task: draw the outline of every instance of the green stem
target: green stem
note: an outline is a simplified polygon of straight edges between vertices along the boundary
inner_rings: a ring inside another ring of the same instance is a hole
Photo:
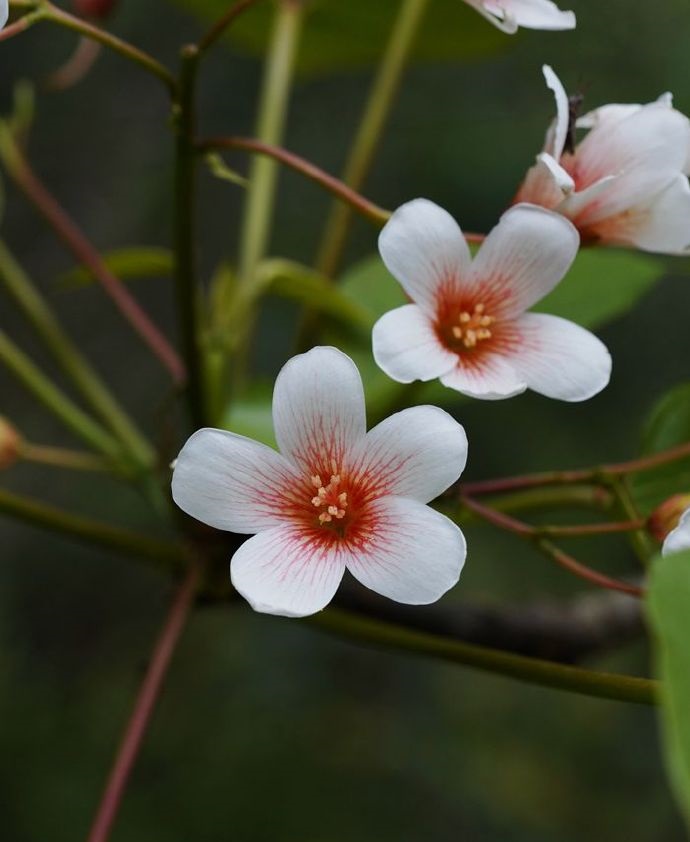
[[[58,363],[75,384],[95,411],[126,447],[136,461],[144,467],[150,467],[155,462],[155,455],[152,449],[93,369],[64,331],[45,301],[4,243],[0,239],[0,276],[6,287],[35,329]]]
[[[641,526],[630,533],[630,543],[642,565],[648,567],[652,558],[656,556],[658,549],[645,527],[646,523],[641,517],[638,509],[630,492],[625,475],[609,477],[607,483],[615,496],[622,514],[632,520],[637,520],[641,522]]]
[[[282,142],[302,20],[302,0],[279,0],[274,26],[268,53],[260,99],[256,130],[256,137],[265,144],[278,145]],[[278,168],[275,162],[267,158],[259,156],[253,159],[250,170],[250,185],[248,189],[240,240],[239,277],[240,286],[253,286],[255,282],[256,268],[265,253],[273,209]]]
[[[71,470],[90,471],[110,471],[110,464],[98,455],[87,452],[74,451],[58,447],[38,445],[22,441],[19,450],[19,456],[22,460],[46,466]]]
[[[4,332],[0,331],[0,361],[6,365],[14,376],[24,384],[26,388],[70,429],[88,444],[108,457],[116,467],[124,470],[122,452],[118,443],[100,425],[87,415],[56,387],[10,339]]]
[[[175,188],[175,271],[177,314],[180,334],[188,373],[187,393],[190,419],[194,428],[202,427],[206,424],[207,412],[205,393],[205,382],[200,343],[200,333],[201,321],[199,312],[200,294],[196,277],[196,156],[194,146],[194,136],[196,120],[196,106],[195,87],[198,67],[199,53],[195,45],[187,45],[180,53],[181,62],[178,98],[175,105],[176,127]]]
[[[474,645],[433,634],[409,629],[386,622],[358,616],[341,610],[331,608],[305,621],[309,625],[365,643],[400,650],[419,655],[429,656],[540,685],[596,697],[628,702],[651,705],[658,703],[658,682],[648,679],[595,671],[555,663]]]
[[[343,180],[348,186],[357,191],[362,187],[370,166],[391,108],[411,48],[420,22],[428,4],[428,0],[403,0],[385,52],[383,56],[366,105],[363,116],[344,170]],[[336,273],[341,259],[352,219],[352,210],[339,202],[333,205],[327,222],[317,259],[317,268],[322,274],[331,277]]]
[[[156,563],[167,569],[178,570],[183,568],[187,560],[186,553],[176,544],[159,540],[68,512],[41,502],[0,489],[0,512],[36,526],[66,535],[91,544],[95,544],[131,556],[136,556]]]

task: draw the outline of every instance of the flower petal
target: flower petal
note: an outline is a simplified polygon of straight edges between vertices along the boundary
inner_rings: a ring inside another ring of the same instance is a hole
[[[412,498],[424,504],[433,500],[458,479],[465,467],[467,458],[467,438],[463,427],[445,411],[435,406],[415,406],[392,415],[369,431],[361,446],[360,456],[356,463],[356,472],[367,475],[367,487],[376,488],[381,494]]]
[[[442,345],[428,316],[415,303],[391,310],[382,316],[373,327],[372,344],[373,355],[377,365],[390,377],[398,382],[409,383],[415,380],[428,381],[436,378],[453,368],[457,357]]]
[[[275,382],[273,398],[273,416],[276,439],[281,453],[303,468],[312,469],[314,465],[332,460],[341,463],[345,454],[366,434],[366,423],[364,396],[361,378],[353,361],[345,354],[335,348],[317,347],[304,354],[293,357],[284,365]]]
[[[523,393],[527,388],[527,384],[513,366],[502,355],[483,352],[476,360],[466,360],[460,354],[455,369],[441,378],[441,384],[474,398],[493,400],[508,398]]]
[[[627,210],[622,213],[600,221],[590,226],[590,233],[604,242],[632,246],[646,251],[667,254],[687,254],[690,249],[690,188],[687,177],[679,172],[668,185],[651,199]]]
[[[468,0],[466,1],[502,31],[513,34],[519,25],[526,28],[546,30],[565,30],[574,28],[576,24],[575,14],[570,11],[562,11],[550,0]]]
[[[640,196],[659,175],[682,171],[686,165],[690,140],[690,122],[684,115],[662,102],[657,101],[638,108],[621,119],[608,119],[600,120],[577,147],[575,159],[576,181],[581,189],[605,176],[638,170],[638,175],[635,185]]]
[[[493,316],[511,318],[523,312],[553,289],[563,277],[575,258],[579,244],[579,234],[572,224],[561,215],[534,205],[519,203],[504,213],[496,227],[489,233],[472,265],[473,283]]]
[[[611,357],[604,344],[590,332],[571,322],[556,316],[536,313],[527,313],[521,317],[516,326],[524,338],[521,346],[514,351],[511,362],[532,390],[548,397],[573,402],[587,400],[602,390],[609,382],[611,370]]]
[[[549,65],[543,65],[542,70],[547,86],[553,93],[556,101],[557,115],[548,132],[544,151],[554,159],[557,164],[563,151],[568,131],[570,118],[570,109],[568,96],[560,80],[553,70]]]
[[[549,209],[553,209],[560,205],[566,195],[571,193],[575,186],[572,178],[550,154],[543,152],[538,155],[535,163],[528,171],[514,199],[514,204],[525,203],[530,203]]]
[[[417,605],[428,604],[435,601],[457,583],[466,555],[466,544],[462,532],[452,521],[427,506],[415,501],[398,497],[386,497],[371,503],[371,514],[375,524],[375,529],[359,551],[351,551],[347,558],[347,568],[363,585],[386,597],[402,603]]]
[[[215,528],[240,533],[253,533],[276,525],[287,519],[280,514],[284,507],[283,489],[292,487],[297,480],[294,468],[278,453],[265,445],[227,431],[207,428],[198,431],[189,438],[176,460],[172,480],[172,496],[177,505],[189,515]]]
[[[319,544],[310,539],[309,535],[292,525],[283,525],[260,533],[246,541],[233,556],[230,569],[233,586],[250,604],[255,611],[289,617],[307,616],[323,609],[334,596],[345,570],[345,557],[337,545]]]
[[[661,551],[663,555],[690,549],[690,509],[687,509],[681,516],[677,526],[667,536],[663,543]]]
[[[0,0],[0,30],[4,27],[7,22],[9,15],[9,7],[8,0]]]
[[[382,259],[388,269],[400,283],[407,294],[416,303],[430,316],[435,315],[437,295],[440,289],[459,286],[468,274],[471,260],[468,246],[458,225],[449,213],[429,200],[416,199],[403,205],[395,211],[380,233],[378,244]]]

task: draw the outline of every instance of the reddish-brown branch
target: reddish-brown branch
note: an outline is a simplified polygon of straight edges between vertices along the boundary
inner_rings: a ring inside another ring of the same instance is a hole
[[[554,561],[562,567],[580,578],[598,586],[630,595],[638,598],[644,596],[645,590],[638,586],[618,580],[600,573],[583,564],[548,541],[538,541],[538,546]]]
[[[499,528],[506,530],[535,541],[537,546],[559,565],[580,578],[601,587],[639,597],[643,595],[645,591],[637,586],[618,580],[595,571],[561,550],[542,536],[546,531],[528,524],[482,504],[466,495],[462,495],[461,503],[468,509]]]
[[[637,520],[570,525],[562,525],[543,527],[538,528],[541,534],[551,537],[575,537],[630,532],[645,528],[646,524],[645,519],[641,518]]]
[[[15,147],[13,165],[8,169],[15,181],[79,262],[93,274],[125,318],[168,371],[177,385],[183,385],[186,379],[185,366],[176,351],[122,283],[109,269],[100,255],[76,224],[38,178],[19,149]]]
[[[341,180],[329,174],[317,166],[303,158],[280,147],[270,145],[251,138],[229,136],[205,139],[197,142],[197,148],[202,152],[224,149],[237,149],[268,156],[280,162],[318,184],[336,197],[348,204],[361,215],[379,227],[383,226],[391,216],[391,212],[375,204],[348,186]],[[464,233],[469,242],[483,242],[484,235],[471,233]]]
[[[234,20],[258,2],[258,0],[238,0],[207,32],[199,41],[197,45],[199,53],[206,51],[210,47],[223,35]]]
[[[562,471],[545,472],[465,483],[460,486],[460,493],[473,496],[497,493],[546,485],[597,482],[607,477],[615,477],[645,471],[690,456],[690,441],[674,447],[646,457],[619,463],[606,464],[596,468]]]
[[[195,597],[200,575],[200,568],[193,562],[173,602],[154,648],[149,666],[124,733],[110,774],[88,837],[88,842],[105,842],[108,838],[155,705],[172,657]]]

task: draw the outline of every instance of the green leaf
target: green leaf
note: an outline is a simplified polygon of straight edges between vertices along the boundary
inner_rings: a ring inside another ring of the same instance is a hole
[[[407,299],[400,285],[387,270],[379,256],[374,255],[357,263],[346,272],[339,281],[339,287],[343,294],[363,308],[369,313],[372,323],[386,312],[407,303]]]
[[[311,0],[307,5],[304,28],[299,50],[298,68],[301,73],[316,74],[369,65],[378,61],[383,51],[400,5],[400,0]],[[425,60],[467,60],[490,54],[515,45],[515,39],[500,32],[460,0],[433,0],[429,5],[415,43],[413,58]],[[261,3],[236,20],[229,31],[229,37],[235,45],[252,54],[264,55],[274,13],[275,3]],[[228,8],[228,0],[174,0],[201,18],[208,24],[219,18]]]
[[[656,642],[656,669],[661,682],[661,719],[667,769],[675,796],[690,826],[690,550],[655,559],[652,567],[647,600],[647,611]]]
[[[102,256],[109,270],[121,280],[128,280],[136,278],[143,278],[160,277],[170,275],[174,268],[174,257],[170,250],[159,247],[129,247],[111,251]],[[89,270],[83,267],[77,267],[61,275],[60,284],[67,288],[73,289],[87,286],[95,282],[95,278]]]
[[[685,383],[671,389],[654,407],[645,426],[643,437],[642,455],[650,455],[690,441],[690,383]],[[637,503],[644,512],[648,513],[672,494],[690,492],[690,456],[636,475],[632,483],[632,490]]]
[[[232,401],[224,418],[223,424],[226,429],[253,439],[275,448],[276,444],[273,427],[272,412],[272,385],[267,383],[255,382],[247,393]]]
[[[580,251],[572,267],[562,282],[536,306],[537,310],[566,318],[590,329],[597,328],[630,311],[664,274],[664,267],[657,259],[634,252],[600,248],[588,248]]]
[[[354,298],[345,294],[341,289],[324,276],[307,267],[291,261],[280,259],[270,259],[262,262],[258,270],[263,291],[302,302],[314,309],[332,317],[349,326],[368,331],[373,327],[374,320],[365,306]]]

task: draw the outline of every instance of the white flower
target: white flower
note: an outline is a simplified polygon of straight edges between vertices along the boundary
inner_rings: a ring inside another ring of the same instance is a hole
[[[515,33],[520,26],[531,29],[550,30],[566,30],[575,28],[576,24],[575,14],[571,11],[561,11],[551,0],[465,0],[475,9],[498,28],[507,33]]]
[[[561,82],[550,67],[543,66],[544,77],[556,100],[557,116],[548,132],[544,149],[527,175],[516,197],[515,202],[527,201],[556,210],[571,219],[580,232],[582,240],[631,246],[648,251],[672,254],[685,253],[690,247],[690,189],[687,176],[690,157],[690,120],[672,107],[671,94],[664,94],[656,101],[645,105],[613,104],[601,107],[579,118],[572,127],[569,101]],[[565,149],[575,127],[590,130],[585,138],[571,151]]]
[[[680,518],[676,527],[668,534],[663,543],[662,548],[662,555],[690,549],[690,508],[684,511]]]
[[[7,22],[9,14],[9,7],[8,0],[0,0],[0,30],[4,27]]]
[[[556,286],[572,263],[578,248],[578,232],[564,217],[532,205],[518,205],[507,211],[485,240],[473,261],[459,226],[447,212],[428,200],[418,199],[399,207],[381,232],[378,245],[384,262],[413,302],[383,315],[373,328],[373,354],[378,365],[393,379],[403,383],[439,378],[444,385],[476,398],[494,399],[510,397],[530,388],[546,396],[569,401],[586,400],[607,386],[612,361],[604,345],[587,330],[556,316],[524,312]]]
[[[394,414],[367,433],[363,389],[359,372],[350,358],[335,348],[319,347],[288,361],[276,380],[273,399],[274,430],[280,453],[245,437],[221,430],[201,429],[183,447],[176,462],[172,482],[173,499],[185,512],[213,527],[238,533],[258,533],[235,552],[231,564],[232,583],[257,611],[295,617],[309,615],[326,607],[336,591],[346,569],[366,587],[397,601],[410,604],[427,604],[436,600],[457,582],[466,554],[464,535],[454,523],[426,505],[458,479],[466,463],[467,441],[463,428],[445,411],[433,406],[419,406]]]

